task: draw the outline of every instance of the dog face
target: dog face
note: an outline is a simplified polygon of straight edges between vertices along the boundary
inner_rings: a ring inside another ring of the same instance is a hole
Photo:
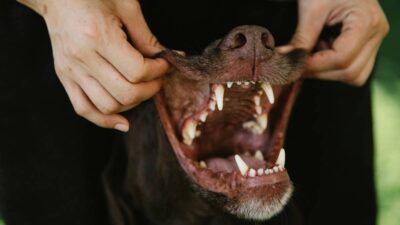
[[[166,134],[181,167],[191,180],[201,196],[213,204],[238,217],[254,220],[266,220],[278,213],[284,207],[291,195],[293,188],[285,167],[285,153],[282,148],[287,124],[290,112],[301,83],[299,79],[307,52],[301,49],[296,49],[286,54],[275,52],[273,35],[266,29],[258,26],[241,26],[232,30],[224,37],[211,43],[201,55],[185,56],[173,51],[167,50],[160,55],[175,67],[175,71],[166,76],[162,90],[155,98],[156,106]]]

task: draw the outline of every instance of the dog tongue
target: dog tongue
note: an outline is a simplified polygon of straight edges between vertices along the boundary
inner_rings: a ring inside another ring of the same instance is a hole
[[[211,170],[215,172],[223,172],[230,173],[236,170],[237,171],[239,172],[239,169],[235,161],[234,156],[229,156],[231,157],[225,158],[216,157],[205,160],[207,167]],[[256,159],[255,157],[247,155],[241,154],[239,155],[248,166],[250,168],[252,168],[256,170],[260,168],[266,169],[267,167],[267,162],[263,160]]]

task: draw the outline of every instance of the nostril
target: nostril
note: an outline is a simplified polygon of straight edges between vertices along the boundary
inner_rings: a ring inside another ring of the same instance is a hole
[[[263,34],[262,32],[261,39],[262,43],[265,47],[269,49],[273,49],[274,47],[274,41],[269,33],[264,32]]]
[[[241,48],[242,47],[246,44],[247,40],[244,34],[240,33],[239,33],[234,36],[231,48],[233,49],[237,48]]]

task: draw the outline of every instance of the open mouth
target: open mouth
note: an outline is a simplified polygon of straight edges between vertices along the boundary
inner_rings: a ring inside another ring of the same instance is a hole
[[[188,176],[205,191],[221,194],[226,197],[223,207],[232,213],[250,219],[267,219],[276,214],[288,200],[292,191],[291,183],[285,167],[285,151],[282,147],[290,112],[301,84],[297,79],[300,75],[305,55],[303,51],[295,51],[287,55],[280,55],[273,50],[273,42],[268,31],[264,28],[253,26],[242,26],[233,30],[223,39],[215,42],[200,56],[195,57],[183,56],[170,51],[162,56],[176,67],[176,71],[166,77],[162,91],[155,98],[156,104],[164,129],[181,166]]]

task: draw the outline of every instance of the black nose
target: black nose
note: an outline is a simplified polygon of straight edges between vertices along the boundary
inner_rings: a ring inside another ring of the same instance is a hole
[[[268,50],[272,50],[274,47],[274,40],[270,32],[266,28],[258,26],[250,26],[246,25],[242,26],[236,28],[229,32],[221,42],[220,47],[221,49],[225,50],[242,49],[246,51],[252,51],[256,50],[261,51],[264,49]]]

